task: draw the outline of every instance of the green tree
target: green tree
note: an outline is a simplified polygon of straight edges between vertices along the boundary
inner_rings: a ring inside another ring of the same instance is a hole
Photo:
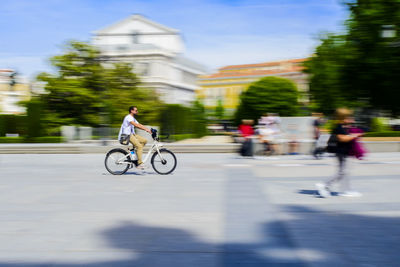
[[[346,56],[342,71],[343,78],[342,83],[344,92],[350,92],[354,99],[365,99],[370,108],[378,109],[388,111],[395,115],[400,115],[400,106],[398,102],[400,98],[400,92],[398,89],[398,74],[400,71],[400,48],[398,40],[400,31],[400,0],[383,0],[379,1],[363,0],[357,1],[347,1],[347,5],[350,11],[350,18],[346,21],[347,29],[346,41],[347,45]],[[393,37],[387,36],[386,38],[383,31],[388,27],[394,31]]]
[[[191,118],[192,116],[190,108],[177,104],[166,104],[163,108],[161,114],[160,112],[161,132],[163,134],[168,134],[172,135],[179,134],[192,134],[193,130],[191,122]]]
[[[119,127],[122,122],[123,117],[128,113],[128,107],[134,105],[138,107],[139,111],[137,116],[142,124],[149,124],[151,125],[158,124],[159,114],[162,104],[157,94],[153,90],[141,87],[138,87],[139,81],[136,75],[132,72],[132,68],[129,64],[121,63],[116,63],[113,68],[107,69],[105,73],[107,90],[105,92],[105,97],[104,101],[105,109],[108,112],[110,124],[115,127]]]
[[[40,137],[43,133],[42,120],[41,116],[43,105],[40,100],[36,98],[31,98],[33,99],[26,104],[27,108],[27,134],[28,138]]]
[[[337,107],[344,106],[351,106],[351,104],[356,102],[346,101],[345,94],[344,96],[340,77],[344,59],[343,56],[343,52],[346,48],[345,47],[344,36],[336,36],[331,34],[324,36],[321,40],[321,44],[317,47],[313,56],[309,60],[304,63],[305,67],[305,71],[309,76],[309,92],[311,104],[311,108],[316,111],[322,112],[326,114],[332,114]]]
[[[265,113],[268,112],[278,113],[282,116],[293,116],[297,114],[298,110],[298,92],[295,84],[290,80],[278,77],[266,77],[249,85],[249,88],[240,95],[240,103],[235,114],[235,121],[238,125],[242,119],[252,119],[256,121]]]
[[[205,108],[203,104],[197,100],[192,103],[191,111],[192,115],[193,133],[195,137],[201,137],[206,135],[207,133],[207,123],[206,112]]]
[[[45,83],[45,93],[39,96],[44,105],[46,124],[52,128],[70,124],[90,126],[94,127],[104,125],[119,126],[130,105],[137,105],[144,116],[140,123],[153,123],[157,119],[160,103],[156,94],[149,89],[139,88],[139,79],[132,71],[132,65],[125,63],[105,64],[98,50],[86,43],[71,40],[65,48],[65,53],[51,58],[51,64],[56,68],[56,74],[42,73],[36,78],[40,81]]]
[[[190,107],[185,106],[177,104],[167,104],[162,108],[162,112],[160,113],[161,131],[162,134],[177,135],[185,135],[188,137],[201,137],[207,134],[207,121],[205,113],[205,109],[203,105],[198,101],[194,101]]]
[[[225,113],[224,107],[222,101],[223,100],[218,100],[217,106],[215,108],[215,116],[217,120],[222,120],[224,116],[224,111]]]
[[[346,31],[343,35],[331,35],[322,39],[320,44],[316,49],[315,54],[306,65],[306,72],[310,74],[310,93],[315,109],[329,113],[339,105],[360,106],[364,108],[391,112],[394,116],[400,114],[400,106],[398,102],[400,95],[398,88],[398,74],[400,70],[400,44],[399,40],[400,18],[400,0],[384,0],[380,1],[364,0],[343,1],[349,9],[350,17],[345,23]],[[388,28],[392,32],[389,34],[384,33]]]

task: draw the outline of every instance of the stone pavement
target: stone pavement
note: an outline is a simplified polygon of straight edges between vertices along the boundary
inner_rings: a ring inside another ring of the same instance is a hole
[[[398,193],[400,182],[400,153],[375,153],[364,161],[351,160],[352,185],[364,194],[362,198],[347,198],[336,196],[326,199],[318,198],[313,184],[332,176],[335,171],[334,157],[314,160],[307,156],[260,157],[243,159],[233,154],[178,154],[178,166],[173,175],[159,176],[150,168],[144,171],[131,170],[126,175],[114,176],[107,173],[103,166],[104,154],[82,154],[76,155],[50,154],[0,155],[0,266],[253,266],[397,266],[400,261],[400,197]]]

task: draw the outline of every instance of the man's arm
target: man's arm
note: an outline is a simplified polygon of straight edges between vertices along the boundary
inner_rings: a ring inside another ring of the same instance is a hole
[[[145,131],[151,134],[151,130],[146,127],[143,125],[134,121],[129,122],[136,127]]]

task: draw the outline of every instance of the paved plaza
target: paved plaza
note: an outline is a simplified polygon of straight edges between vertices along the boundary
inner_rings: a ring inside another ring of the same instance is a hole
[[[348,198],[335,195],[326,199],[318,198],[314,184],[335,174],[335,159],[329,156],[317,161],[306,155],[250,158],[243,159],[233,154],[177,154],[178,166],[172,175],[160,176],[150,168],[144,171],[133,170],[122,176],[109,175],[104,167],[104,154],[0,154],[0,266],[186,266],[216,267],[247,266],[400,266],[400,153],[371,154],[365,161],[351,160],[350,168],[353,187],[364,194],[361,198]]]

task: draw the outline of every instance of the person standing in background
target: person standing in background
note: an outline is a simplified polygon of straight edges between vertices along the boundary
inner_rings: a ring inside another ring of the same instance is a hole
[[[238,130],[240,134],[242,141],[242,145],[239,152],[242,156],[253,156],[253,145],[252,138],[254,134],[254,130],[252,126],[254,122],[253,120],[242,120],[242,124],[239,125]]]
[[[312,116],[316,118],[313,121],[313,131],[314,145],[312,150],[312,154],[317,160],[321,154],[324,152],[318,146],[318,139],[320,138],[321,134],[321,130],[323,123],[323,113],[313,113]]]

